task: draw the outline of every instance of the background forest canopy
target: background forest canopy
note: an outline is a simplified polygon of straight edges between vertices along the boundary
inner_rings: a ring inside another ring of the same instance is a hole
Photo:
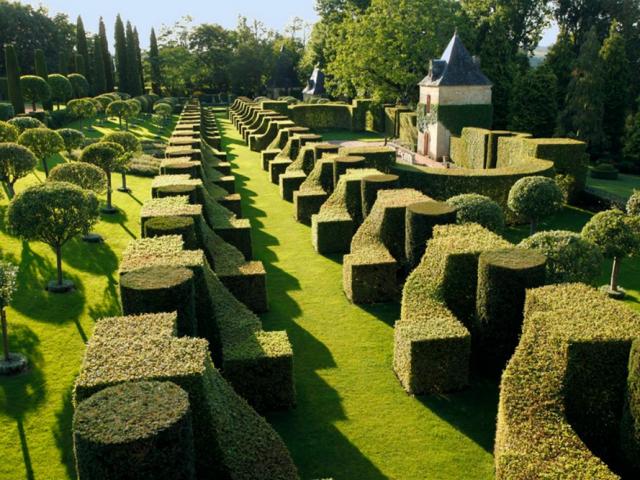
[[[283,32],[272,31],[259,21],[240,16],[234,30],[215,24],[199,24],[187,16],[168,26],[161,26],[151,39],[149,51],[140,52],[141,79],[151,79],[150,86],[157,93],[173,96],[202,92],[254,96],[267,94],[276,86],[281,94],[298,94],[317,64],[325,71],[328,97],[341,100],[367,96],[381,103],[401,102],[414,107],[418,94],[417,84],[428,72],[430,59],[439,57],[456,29],[470,52],[479,57],[484,73],[493,81],[494,127],[530,132],[538,136],[571,136],[587,141],[593,158],[625,164],[629,169],[640,164],[640,117],[637,113],[640,78],[640,0],[316,0],[319,21],[312,26],[295,17]],[[15,43],[23,75],[33,71],[33,53],[38,47],[45,50],[49,72],[75,72],[79,50],[78,25],[62,14],[50,17],[46,10],[0,0],[0,43]],[[557,42],[549,48],[544,61],[531,61],[544,33],[554,23],[560,32]],[[88,38],[87,73],[90,78],[94,47],[93,35],[81,33]],[[117,61],[107,60],[107,69],[119,66]]]

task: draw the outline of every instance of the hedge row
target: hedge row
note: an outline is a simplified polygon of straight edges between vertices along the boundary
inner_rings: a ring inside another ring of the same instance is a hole
[[[561,284],[530,290],[527,294],[525,316],[520,342],[502,377],[495,450],[496,473],[497,479],[528,478],[567,478],[614,479],[624,472],[631,478],[638,475],[640,464],[638,453],[640,442],[638,426],[640,422],[638,390],[638,353],[640,345],[640,316],[629,308],[582,284]]]

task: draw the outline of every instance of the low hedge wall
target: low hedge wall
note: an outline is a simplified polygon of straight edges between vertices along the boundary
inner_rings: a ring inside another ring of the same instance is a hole
[[[381,191],[372,211],[355,234],[351,243],[351,253],[343,257],[343,288],[347,296],[353,303],[360,304],[378,303],[397,299],[399,292],[398,274],[406,264],[405,243],[405,211],[408,205],[430,199],[426,195],[411,189]]]
[[[520,341],[502,376],[495,447],[496,479],[531,478],[587,478],[596,480],[617,479],[620,471],[638,472],[638,422],[636,362],[640,335],[640,316],[626,306],[583,284],[560,284],[527,291],[524,325]],[[605,463],[611,461],[616,473]]]
[[[393,368],[403,387],[412,394],[424,394],[459,390],[468,384],[471,352],[471,336],[469,332],[475,313],[478,259],[482,252],[508,247],[509,243],[493,233],[475,224],[436,226],[432,238],[428,243],[426,251],[419,266],[409,275],[403,290],[400,320],[395,324],[394,339],[394,355]]]
[[[197,478],[205,479],[224,478],[298,479],[297,471],[283,442],[270,425],[252,409],[222,378],[211,362],[206,341],[202,339],[186,338],[176,338],[159,332],[152,321],[145,322],[144,335],[127,335],[119,327],[119,321],[112,321],[102,326],[99,320],[93,335],[88,342],[81,369],[74,387],[74,403],[76,404],[109,387],[129,382],[154,380],[173,382],[187,392],[193,415],[193,432]]]
[[[289,118],[298,125],[315,130],[320,129],[333,129],[352,130],[352,113],[350,105],[342,104],[330,104],[298,104],[289,106]]]
[[[306,225],[311,225],[312,216],[319,212],[321,207],[328,198],[333,188],[333,173],[334,163],[331,157],[326,157],[317,161],[314,168],[301,185],[299,190],[294,192],[293,196],[295,215],[297,221]]]
[[[309,173],[313,170],[315,163],[315,144],[307,144],[301,148],[296,159],[288,165],[286,169],[279,177],[279,182],[280,194],[283,199],[290,202],[293,202],[293,193],[299,189]]]
[[[382,146],[362,146],[358,147],[342,147],[339,151],[339,155],[356,156],[360,156],[365,158],[366,166],[369,168],[374,168],[384,173],[389,173],[396,162],[396,152],[394,148]]]

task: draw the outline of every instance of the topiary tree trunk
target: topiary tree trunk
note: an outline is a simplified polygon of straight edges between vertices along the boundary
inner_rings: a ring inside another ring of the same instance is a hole
[[[614,257],[613,260],[612,270],[610,282],[610,292],[618,292],[618,278],[620,269],[620,265],[621,261],[618,257]]]
[[[9,353],[8,334],[6,314],[4,307],[0,309],[0,321],[1,325],[2,333],[3,353],[5,362],[9,362],[10,358]]]
[[[62,246],[60,245],[56,245],[55,248],[56,256],[57,278],[56,277],[58,287],[62,287],[63,285],[62,259]]]

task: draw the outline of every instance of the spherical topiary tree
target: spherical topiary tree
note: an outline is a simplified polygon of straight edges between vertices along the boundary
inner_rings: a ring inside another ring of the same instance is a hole
[[[126,172],[135,154],[142,151],[140,142],[136,136],[129,132],[111,132],[103,137],[101,141],[116,143],[122,147],[125,153],[120,160],[120,169],[122,176],[122,185],[118,190],[122,192],[127,193],[131,191],[127,186],[126,177]]]
[[[22,178],[31,172],[36,167],[37,159],[33,153],[27,148],[16,143],[0,143],[0,179],[5,185],[10,199],[14,197],[15,191],[14,186],[18,179]]]
[[[560,210],[563,204],[563,195],[561,190],[553,179],[540,176],[532,176],[520,179],[514,184],[509,193],[508,200],[508,207],[517,215],[527,219],[531,224],[531,235],[536,232],[538,222]]]
[[[17,281],[18,267],[11,263],[4,261],[0,261],[0,320],[2,335],[3,356],[0,362],[0,375],[8,375],[21,372],[26,366],[26,360],[22,355],[10,353],[9,346],[6,309],[10,304],[17,289]]]
[[[108,116],[114,116],[118,117],[119,123],[120,128],[122,128],[122,122],[123,118],[128,118],[130,108],[126,101],[120,100],[112,101],[107,108],[106,112]]]
[[[34,75],[25,75],[20,78],[21,87],[24,98],[31,101],[32,105],[32,109],[35,113],[37,109],[37,102],[44,102],[50,99],[51,95],[51,91],[47,82],[44,78]]]
[[[112,101],[114,101],[112,97],[107,94],[103,94],[93,98],[95,100],[101,103],[102,107],[102,111],[106,111],[107,108]]]
[[[598,248],[593,244],[587,241],[578,233],[567,231],[544,231],[537,233],[521,242],[518,246],[525,249],[530,249],[539,251],[547,257],[547,282],[554,284],[579,282],[589,284],[594,283],[602,268],[603,258]]]
[[[75,129],[69,128],[62,128],[55,131],[63,138],[65,149],[70,156],[72,152],[75,149],[81,148],[84,144],[85,139],[85,135],[80,131]]]
[[[82,75],[77,73],[72,73],[67,77],[72,86],[73,91],[75,98],[83,98],[88,96],[90,87],[88,82],[86,78]]]
[[[505,218],[504,213],[499,204],[488,197],[473,193],[468,194],[463,194],[452,197],[445,202],[457,209],[457,223],[461,224],[472,223],[476,223],[492,231],[499,233],[503,231],[505,226]]]
[[[618,210],[609,210],[595,214],[583,228],[582,235],[586,240],[597,246],[605,257],[613,260],[611,279],[608,289],[609,295],[615,298],[622,298],[625,292],[618,288],[618,278],[622,259],[639,253],[640,247],[640,233],[636,219]]]
[[[91,100],[92,99],[84,98],[70,100],[67,104],[67,110],[69,114],[78,119],[83,119],[96,117],[97,113],[96,108],[94,104]]]
[[[75,236],[87,232],[99,218],[98,205],[98,199],[94,193],[69,183],[63,182],[47,182],[29,188],[18,194],[11,202],[7,211],[7,222],[12,233],[27,241],[41,241],[51,246],[56,252],[57,279],[48,283],[48,290],[57,293],[67,292],[73,288],[73,282],[63,280],[62,271],[62,249],[65,243]]]
[[[37,128],[28,130],[21,134],[18,139],[18,143],[26,147],[32,151],[36,157],[41,160],[46,177],[49,173],[47,159],[53,155],[64,150],[65,148],[64,140],[56,131],[45,128]]]
[[[72,84],[66,77],[60,74],[50,74],[47,79],[51,92],[51,100],[54,101],[59,109],[61,104],[65,103],[73,97],[74,93]]]
[[[101,194],[105,192],[107,187],[107,178],[105,173],[99,166],[84,162],[69,162],[56,165],[51,171],[47,181],[54,182],[65,182],[74,184],[84,189],[92,191],[97,194]]]
[[[160,118],[162,123],[165,124],[167,123],[173,112],[173,107],[167,103],[159,102],[154,105],[153,110],[154,114],[155,114]]]
[[[626,207],[628,215],[636,216],[640,216],[640,190],[635,190],[633,194],[630,197],[627,203]]]
[[[19,132],[18,128],[8,122],[0,121],[0,142],[15,142],[19,136]]]
[[[119,170],[121,159],[124,154],[124,149],[118,144],[110,142],[100,142],[87,146],[83,151],[80,160],[97,166],[103,170],[107,177],[107,200],[105,208],[102,209],[102,213],[113,214],[118,210],[112,206],[112,191],[111,172]]]
[[[126,102],[128,106],[130,111],[129,114],[129,118],[137,118],[140,113],[142,109],[142,105],[140,101],[136,99],[128,99],[130,100],[126,100]]]
[[[18,129],[18,133],[20,134],[27,130],[31,129],[40,128],[46,128],[46,125],[36,118],[32,117],[25,116],[23,117],[15,117],[6,122],[12,125]]]

